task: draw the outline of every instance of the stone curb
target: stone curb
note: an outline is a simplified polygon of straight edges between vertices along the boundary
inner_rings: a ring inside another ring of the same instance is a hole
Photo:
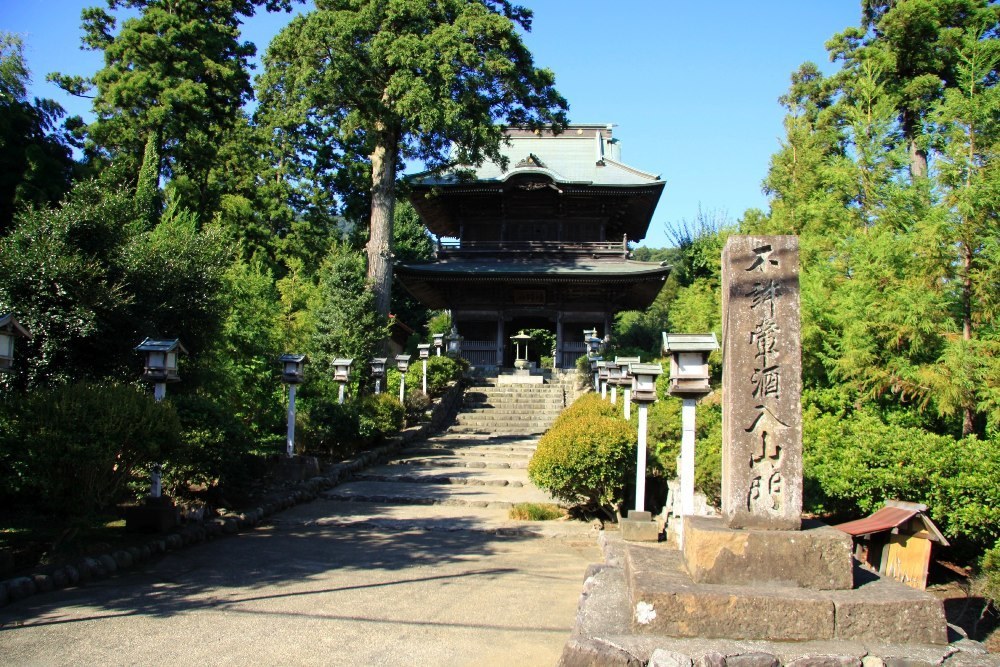
[[[37,594],[98,581],[142,564],[154,556],[254,528],[265,518],[299,504],[315,500],[321,493],[349,480],[353,474],[371,466],[389,461],[407,444],[426,438],[439,430],[462,399],[465,382],[453,382],[432,408],[430,420],[405,429],[382,445],[359,454],[350,460],[330,466],[324,474],[272,491],[258,506],[225,513],[201,522],[185,524],[164,535],[158,535],[140,546],[134,546],[99,555],[80,558],[69,564],[44,567],[37,572],[0,581],[0,608]]]

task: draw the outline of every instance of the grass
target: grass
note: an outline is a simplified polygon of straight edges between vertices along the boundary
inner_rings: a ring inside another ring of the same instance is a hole
[[[549,503],[518,503],[511,507],[509,511],[509,518],[515,520],[544,521],[560,519],[565,516],[565,512],[557,505]]]

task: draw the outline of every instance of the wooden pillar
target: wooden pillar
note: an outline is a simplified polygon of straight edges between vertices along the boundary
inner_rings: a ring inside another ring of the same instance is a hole
[[[556,344],[553,361],[553,368],[562,368],[561,359],[562,361],[563,339],[563,329],[562,312],[558,312],[556,316]]]

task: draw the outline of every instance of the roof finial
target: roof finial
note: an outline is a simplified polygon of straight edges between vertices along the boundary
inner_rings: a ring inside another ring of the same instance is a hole
[[[596,164],[599,166],[604,166],[604,142],[602,133],[599,129],[595,134],[596,144]]]

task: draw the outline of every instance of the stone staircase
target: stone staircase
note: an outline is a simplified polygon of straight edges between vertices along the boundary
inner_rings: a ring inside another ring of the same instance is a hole
[[[452,425],[445,432],[404,447],[395,460],[358,472],[351,480],[321,494],[332,504],[326,522],[345,524],[365,524],[380,528],[453,531],[469,530],[508,535],[559,537],[593,540],[591,526],[577,521],[534,522],[510,520],[508,510],[517,503],[556,503],[549,494],[533,486],[527,476],[527,465],[536,447],[538,435],[544,432],[563,408],[566,392],[560,377],[545,385],[498,385],[495,378],[481,378],[466,390],[464,401]]]
[[[462,408],[449,432],[471,434],[487,434],[528,436],[544,433],[567,404],[567,389],[564,382],[558,380],[544,384],[507,385],[498,383],[497,378],[480,378],[466,391]]]

